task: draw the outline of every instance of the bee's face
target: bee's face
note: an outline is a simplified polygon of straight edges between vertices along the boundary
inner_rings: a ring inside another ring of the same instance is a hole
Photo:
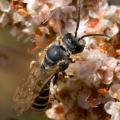
[[[80,46],[81,46],[85,47],[86,43],[84,39],[81,39],[79,42]]]
[[[64,36],[63,41],[63,42],[66,46],[69,51],[73,54],[79,53],[83,51],[85,45],[83,41],[80,41],[80,44],[76,37],[75,37],[70,33],[68,33]]]

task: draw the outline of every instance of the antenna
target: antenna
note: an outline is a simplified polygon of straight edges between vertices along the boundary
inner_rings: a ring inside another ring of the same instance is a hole
[[[77,3],[76,8],[77,10],[76,11],[77,15],[76,13],[77,19],[77,21],[76,19],[77,23],[75,33],[75,37],[77,37],[77,34],[80,22],[80,0],[77,0]],[[77,40],[79,41],[84,38],[86,37],[93,36],[99,36],[106,37],[110,39],[111,39],[111,37],[105,34],[86,34],[88,35],[84,35]]]
[[[105,34],[86,34],[88,35],[84,35],[77,40],[79,41],[84,38],[86,37],[93,36],[99,36],[106,37],[110,39],[111,39],[111,37]]]
[[[76,8],[77,10],[76,11],[77,15],[76,13],[77,17],[77,23],[75,33],[75,37],[77,37],[77,32],[79,27],[80,19],[80,0],[77,0],[77,3]]]

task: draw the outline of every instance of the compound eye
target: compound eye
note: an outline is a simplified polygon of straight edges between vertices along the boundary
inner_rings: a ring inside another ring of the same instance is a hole
[[[81,46],[85,46],[86,45],[86,41],[83,39],[82,38],[79,42],[79,43]]]

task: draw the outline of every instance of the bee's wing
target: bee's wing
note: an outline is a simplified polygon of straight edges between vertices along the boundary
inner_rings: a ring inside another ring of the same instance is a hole
[[[41,68],[39,63],[35,65],[33,69],[32,68],[27,79],[23,80],[21,84],[19,85],[13,98],[14,105],[14,109],[19,113],[17,114],[20,114],[27,110],[31,107],[33,102],[34,102],[34,100],[39,94],[39,93],[46,83],[51,79],[58,69],[57,67],[49,68],[51,69],[47,70],[42,69],[42,66]]]

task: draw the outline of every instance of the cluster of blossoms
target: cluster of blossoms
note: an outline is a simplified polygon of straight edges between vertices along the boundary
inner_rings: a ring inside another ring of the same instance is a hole
[[[78,31],[78,37],[88,34],[92,34],[99,33],[108,35],[112,38],[109,40],[104,37],[85,37],[86,46],[83,52],[79,54],[75,55],[71,55],[75,62],[70,64],[69,68],[65,71],[66,75],[65,76],[59,75],[58,81],[58,85],[50,88],[51,96],[56,96],[52,103],[52,107],[46,111],[46,114],[49,118],[57,120],[120,120],[120,7],[113,5],[109,5],[107,0],[81,0],[81,18]],[[75,2],[71,0],[2,0],[0,3],[0,22],[3,27],[6,25],[11,26],[10,33],[18,38],[18,39],[31,40],[36,44],[35,48],[44,48],[53,41],[54,37],[59,35],[63,36],[64,34],[69,32],[74,34],[76,26],[76,11]]]
[[[27,41],[31,41],[36,44],[35,48],[43,48],[45,47],[52,42],[55,36],[55,35],[59,35],[64,34],[66,23],[67,19],[69,18],[69,21],[74,18],[73,15],[75,12],[76,11],[75,6],[71,5],[68,5],[73,1],[71,0],[64,0],[66,1],[60,0],[16,0],[1,0],[0,3],[0,15],[1,13],[0,19],[0,23],[3,27],[7,25],[10,26],[10,33],[18,39],[24,40],[25,42]],[[64,31],[63,29],[64,27]],[[54,37],[53,36],[54,33]]]
[[[120,120],[120,30],[119,32],[120,26],[120,6],[110,5],[105,0],[101,0],[97,6],[97,10],[89,8],[88,13],[89,17],[83,16],[80,22],[80,26],[78,30],[78,36],[80,37],[86,34],[95,33],[103,33],[108,35],[112,38],[109,40],[102,37],[93,37],[85,38],[86,46],[83,52],[79,54],[70,56],[75,60],[75,63],[71,63],[69,67],[66,71],[67,76],[63,78],[58,78],[60,79],[57,86],[57,91],[59,102],[56,100],[52,103],[52,107],[46,111],[47,116],[52,119],[59,120],[116,120]],[[73,19],[70,24],[66,27],[66,31],[69,31],[74,34],[74,27],[72,23]],[[53,93],[55,92],[50,92]]]

